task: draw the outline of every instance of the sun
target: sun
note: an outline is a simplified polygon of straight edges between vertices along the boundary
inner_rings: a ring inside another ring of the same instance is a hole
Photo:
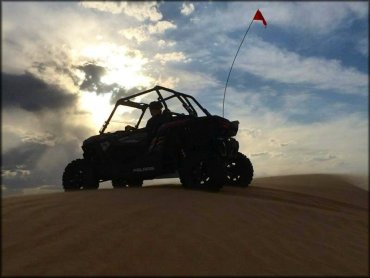
[[[144,74],[144,66],[148,63],[148,59],[144,58],[140,51],[136,50],[131,50],[124,46],[119,46],[112,43],[101,43],[89,46],[82,49],[81,52],[82,57],[89,61],[93,60],[100,66],[104,67],[107,73],[101,78],[101,82],[110,85],[115,83],[124,88],[129,89],[140,86],[141,87],[150,87],[153,83],[153,79],[150,77]]]
[[[108,85],[117,84],[117,87],[127,90],[137,87],[141,87],[147,88],[153,85],[153,79],[144,73],[144,66],[149,62],[138,50],[131,50],[124,46],[119,46],[112,43],[101,42],[101,43],[90,45],[81,49],[79,54],[80,56],[80,61],[94,61],[94,63],[105,68],[106,72],[100,79],[101,82]],[[91,125],[98,129],[99,129],[108,118],[115,104],[110,103],[113,92],[97,93],[84,91],[80,91],[80,107],[91,114]]]
[[[104,123],[108,118],[114,106],[110,102],[110,94],[102,94],[98,95],[94,93],[83,91],[80,94],[79,105],[82,110],[87,111],[91,114],[91,120],[90,125],[99,130]]]

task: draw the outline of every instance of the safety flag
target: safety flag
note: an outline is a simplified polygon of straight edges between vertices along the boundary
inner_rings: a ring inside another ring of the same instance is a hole
[[[262,20],[263,25],[266,27],[267,25],[267,23],[262,14],[259,10],[260,9],[258,9],[253,19],[254,20]]]

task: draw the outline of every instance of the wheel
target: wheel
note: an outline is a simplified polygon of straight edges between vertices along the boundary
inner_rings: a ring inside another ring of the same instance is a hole
[[[225,175],[224,168],[221,162],[218,158],[206,158],[188,157],[183,163],[179,170],[180,180],[185,188],[189,188],[204,189],[214,191],[219,191],[222,187],[225,180]]]
[[[99,180],[95,176],[93,172],[93,168],[91,166],[89,162],[83,159],[78,159],[73,161],[67,165],[63,174],[63,186],[65,191],[71,191],[83,189],[97,189],[99,186]]]
[[[127,186],[127,181],[125,179],[119,178],[117,179],[112,179],[111,183],[112,183],[113,188],[126,188]]]
[[[229,160],[225,162],[226,176],[226,181],[227,185],[235,186],[246,187],[251,183],[253,177],[254,169],[253,171],[253,166],[251,162],[244,154],[240,153],[238,153],[234,159]]]

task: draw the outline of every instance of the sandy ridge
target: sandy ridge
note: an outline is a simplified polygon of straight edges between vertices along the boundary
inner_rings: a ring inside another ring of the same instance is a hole
[[[141,275],[183,275],[232,275],[368,275],[368,192],[354,187],[341,177],[329,175],[300,175],[256,179],[249,188],[225,188],[219,193],[186,190],[177,185],[170,185],[153,187],[61,193],[5,198],[2,205],[3,242],[2,246],[3,262],[2,275],[26,275],[118,275],[122,276]]]

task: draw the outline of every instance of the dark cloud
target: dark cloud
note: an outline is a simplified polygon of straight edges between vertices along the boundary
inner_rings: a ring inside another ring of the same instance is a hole
[[[32,130],[32,126],[15,126],[14,133],[12,128],[5,130],[2,135],[6,138],[11,135],[16,144],[2,152],[2,185],[4,185],[10,190],[19,190],[26,188],[38,186],[46,184],[61,185],[63,171],[67,164],[74,159],[82,157],[82,151],[81,147],[83,140],[96,133],[82,122],[78,125],[76,121],[81,115],[76,115],[75,107],[69,107],[64,109],[56,111],[46,111],[42,113],[32,112],[39,123],[40,130]],[[22,117],[14,113],[14,117]],[[17,132],[20,128],[23,132]],[[7,109],[4,113],[9,113]],[[18,118],[15,123],[19,122]]]
[[[30,142],[27,142],[2,154],[2,169],[13,170],[19,168],[22,164],[22,168],[26,169],[31,170],[35,167],[35,162],[37,162],[48,147],[47,145]]]
[[[140,92],[146,90],[140,87],[136,87],[128,90],[124,89],[120,89],[112,94],[110,101],[111,104],[115,104],[120,98],[126,97]]]
[[[110,102],[114,105],[118,99],[119,99],[142,91],[146,89],[142,87],[138,87],[127,90],[116,83],[110,84],[106,84],[101,81],[101,78],[106,74],[107,70],[103,67],[93,63],[87,63],[82,66],[77,66],[76,68],[84,72],[85,76],[84,80],[79,87],[80,89],[85,91],[94,92],[98,94],[103,93],[112,93]]]
[[[14,189],[35,185],[39,185],[41,181],[42,177],[34,173],[37,168],[37,163],[49,146],[35,143],[25,143],[21,145],[6,152],[2,154],[2,169],[1,173],[2,177],[2,184],[9,186]]]
[[[13,113],[10,119],[14,119],[15,127],[13,136],[17,143],[15,147],[6,149],[2,154],[2,183],[8,190],[16,192],[24,188],[29,188],[47,184],[57,185],[61,187],[63,171],[67,164],[73,160],[82,157],[81,145],[83,140],[96,133],[88,126],[83,123],[77,124],[75,120],[81,119],[81,112],[77,106],[78,95],[72,94],[57,86],[46,82],[36,76],[45,76],[51,73],[70,77],[76,86],[83,90],[99,93],[112,93],[111,102],[115,103],[120,98],[142,91],[141,88],[126,90],[115,84],[108,85],[100,82],[107,70],[103,67],[90,63],[78,67],[70,66],[57,60],[50,61],[34,62],[31,68],[32,72],[18,75],[6,73],[2,73],[2,98],[3,108],[6,113],[12,113],[10,108],[17,108],[32,114],[39,123],[39,127],[36,131],[31,127],[22,126],[19,115]],[[75,72],[76,68],[85,73],[85,79],[81,82]],[[6,131],[3,136],[9,137],[12,129]],[[24,132],[17,132],[20,128]]]
[[[80,86],[81,91],[82,90],[93,91],[97,91],[101,83],[101,77],[103,77],[106,73],[106,69],[103,67],[94,64],[88,63],[82,66],[78,66],[77,68],[85,73],[85,78]]]
[[[82,157],[82,151],[81,147],[83,140],[96,133],[82,123],[78,125],[74,122],[66,121],[62,115],[72,109],[66,109],[56,113],[35,113],[43,131],[32,132],[32,127],[29,127],[29,131],[25,133],[13,134],[13,140],[17,142],[14,147],[8,148],[2,152],[2,185],[15,189],[38,186],[44,184],[54,184],[61,185],[61,179],[64,169],[68,163],[74,159]],[[5,138],[10,135],[7,129],[3,135]]]
[[[4,185],[10,189],[16,190],[48,184],[59,185],[61,189],[63,171],[68,163],[77,158],[82,158],[81,142],[77,140],[73,140],[53,146],[31,142],[24,143],[2,154],[2,185]]]
[[[101,78],[105,75],[107,71],[104,67],[97,65],[93,63],[87,63],[82,66],[77,66],[76,68],[84,72],[85,76],[85,78],[80,86],[81,91],[82,90],[99,93],[106,93],[111,92],[115,93],[119,88],[118,84],[114,83],[109,85],[102,82],[101,83]]]
[[[62,89],[54,85],[48,84],[30,73],[26,72],[25,74],[19,75],[15,75],[6,73],[2,73],[2,103],[4,107],[15,106],[31,112],[35,112],[48,109],[55,109],[59,110],[72,105],[76,100],[76,96],[66,92]]]
[[[78,85],[80,81],[78,77],[76,75],[71,69],[67,62],[53,61],[49,61],[45,62],[33,62],[32,67],[30,68],[36,69],[37,72],[41,75],[48,74],[46,73],[47,69],[51,69],[53,70],[55,74],[62,75],[69,77],[72,81],[75,86],[79,86]]]
[[[22,139],[23,142],[32,143],[34,143],[46,145],[54,145],[56,140],[57,139],[55,135],[48,132],[47,132],[43,134],[37,134],[27,133]]]
[[[61,185],[61,179],[65,166],[72,160],[82,156],[81,141],[94,134],[92,130],[80,120],[81,113],[76,105],[78,96],[67,92],[56,85],[49,84],[28,72],[21,75],[14,75],[2,72],[2,97],[3,113],[7,114],[8,125],[15,124],[13,133],[11,128],[1,135],[5,138],[11,135],[17,143],[15,147],[2,151],[2,184],[10,190],[19,190],[23,188],[38,186],[44,184],[54,184]],[[27,111],[38,123],[38,127],[34,130],[32,126],[23,125],[21,120],[22,114],[21,110]],[[33,65],[41,71],[48,71],[49,64],[38,63]],[[13,111],[20,111],[21,115],[13,112],[12,107],[19,109]]]

